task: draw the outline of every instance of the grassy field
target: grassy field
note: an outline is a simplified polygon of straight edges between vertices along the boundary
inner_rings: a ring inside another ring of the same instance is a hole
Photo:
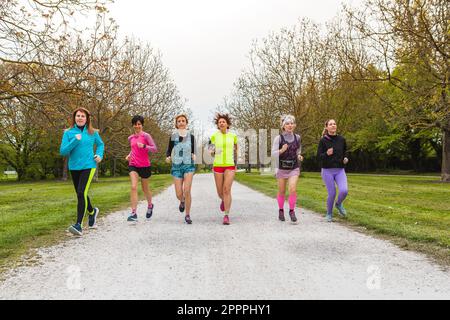
[[[357,229],[387,238],[402,247],[419,251],[427,254],[443,264],[450,266],[450,183],[440,183],[438,178],[414,176],[387,176],[348,174],[349,192],[348,198],[344,203],[348,213],[348,219],[337,218],[336,209],[334,215],[338,221]],[[325,215],[327,193],[319,173],[302,173],[297,189],[298,195],[298,205]],[[252,188],[275,198],[277,191],[276,179],[271,175],[261,175],[257,173],[238,173],[236,180]]]
[[[65,182],[48,181],[44,182],[20,183],[5,182],[0,184],[0,269],[31,249],[55,243],[59,239],[67,238],[65,230],[69,225],[74,223],[76,218],[76,195],[71,181]],[[129,206],[129,196],[130,184],[128,176],[118,178],[103,178],[98,182],[92,183],[89,194],[95,206],[101,209],[100,215]],[[151,191],[155,194],[164,189],[172,183],[171,175],[153,175],[150,180]],[[140,190],[140,199],[144,198]],[[88,223],[86,218],[83,223]]]

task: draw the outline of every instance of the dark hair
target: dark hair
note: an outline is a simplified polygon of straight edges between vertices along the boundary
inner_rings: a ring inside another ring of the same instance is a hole
[[[132,125],[134,125],[139,121],[143,126],[144,122],[144,118],[140,115],[135,115],[134,117],[133,115],[132,121],[131,119]]]
[[[224,119],[227,123],[227,129],[229,129],[231,125],[231,120],[229,114],[225,114],[217,113],[215,118],[214,120],[217,127],[220,119]]]
[[[75,118],[77,113],[79,112],[83,112],[86,116],[86,126],[88,130],[88,133],[91,135],[97,130],[93,128],[91,121],[91,116],[90,111],[84,108],[80,107],[76,109],[75,109],[72,114],[72,117],[69,122],[70,123],[70,127],[74,127],[76,124]]]

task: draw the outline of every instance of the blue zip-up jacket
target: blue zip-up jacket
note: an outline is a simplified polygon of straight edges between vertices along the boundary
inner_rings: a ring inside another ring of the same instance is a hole
[[[82,170],[96,168],[96,163],[94,159],[94,143],[97,147],[96,154],[103,159],[104,149],[104,144],[97,131],[96,131],[91,136],[85,126],[82,132],[76,125],[74,127],[65,131],[62,138],[62,142],[60,148],[60,154],[63,156],[68,156],[69,160],[68,164],[69,170]],[[75,135],[80,134],[82,135],[81,140],[76,139]]]

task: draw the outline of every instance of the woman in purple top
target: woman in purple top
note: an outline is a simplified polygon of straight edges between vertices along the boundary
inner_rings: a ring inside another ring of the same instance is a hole
[[[279,221],[285,221],[284,210],[284,206],[286,189],[286,185],[288,182],[289,192],[289,196],[288,200],[290,209],[289,214],[292,223],[297,223],[297,219],[295,215],[295,209],[297,197],[296,189],[298,180],[300,173],[300,161],[304,161],[301,155],[301,139],[300,135],[294,133],[296,125],[295,122],[295,117],[291,115],[285,115],[282,119],[281,129],[282,133],[274,139],[272,150],[272,156],[276,158],[276,177],[278,181],[278,192],[277,199],[279,207]]]
[[[148,179],[151,175],[151,164],[149,158],[149,152],[157,152],[157,148],[150,134],[143,131],[144,117],[137,115],[132,118],[132,123],[135,133],[128,137],[131,149],[130,153],[126,157],[126,159],[129,163],[129,173],[131,181],[131,196],[130,194],[132,212],[126,220],[130,222],[137,222],[137,212],[136,214],[138,199],[137,184],[140,176],[142,188],[148,202],[148,206],[146,216],[147,220],[151,218],[153,212],[152,195],[148,185]]]
[[[328,222],[332,222],[332,217],[333,207],[336,195],[336,190],[335,183],[336,183],[339,191],[338,198],[335,205],[339,213],[342,217],[346,217],[346,211],[342,204],[348,193],[347,179],[344,167],[349,162],[345,137],[337,134],[337,129],[336,120],[330,119],[325,124],[321,139],[318,146],[317,156],[321,164],[322,171],[321,169],[322,178],[326,186],[328,194],[327,205],[327,213],[326,218]]]

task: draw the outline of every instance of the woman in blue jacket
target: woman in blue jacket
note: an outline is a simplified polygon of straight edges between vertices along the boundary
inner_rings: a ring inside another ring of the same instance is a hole
[[[89,228],[95,228],[99,209],[92,206],[91,202],[87,194],[98,163],[103,159],[104,149],[104,144],[98,133],[92,126],[90,113],[87,109],[81,108],[77,108],[73,113],[69,129],[64,132],[60,149],[60,155],[69,157],[68,165],[76,192],[78,201],[77,210],[77,222],[68,229],[71,233],[78,236],[82,236],[82,223],[86,210],[89,215]],[[94,155],[94,143],[96,146],[96,151]]]

